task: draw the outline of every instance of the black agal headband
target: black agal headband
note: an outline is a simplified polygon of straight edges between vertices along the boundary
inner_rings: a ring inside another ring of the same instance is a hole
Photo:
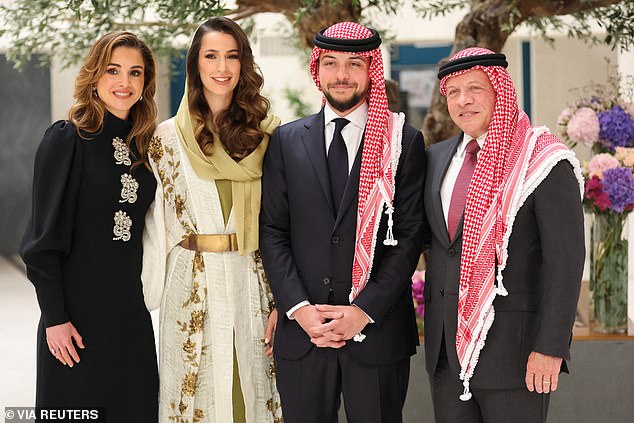
[[[497,54],[489,54],[469,56],[456,59],[443,64],[439,69],[438,74],[438,80],[448,75],[458,71],[469,69],[475,66],[500,66],[506,68],[508,67],[508,63],[504,54],[499,53]]]
[[[314,45],[325,50],[329,50],[351,52],[363,52],[372,50],[378,47],[381,43],[381,38],[376,30],[368,28],[372,33],[371,37],[360,39],[346,39],[329,37],[323,34],[327,28],[324,28],[316,34],[314,41]]]

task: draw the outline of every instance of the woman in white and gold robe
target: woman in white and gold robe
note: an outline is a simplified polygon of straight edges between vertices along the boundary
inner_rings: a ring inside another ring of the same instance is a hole
[[[160,378],[159,417],[160,422],[245,422],[252,423],[281,422],[280,402],[275,386],[273,361],[265,352],[268,347],[265,332],[268,318],[274,307],[257,250],[262,161],[271,133],[280,120],[267,115],[269,104],[259,93],[263,80],[256,71],[248,41],[240,27],[228,18],[211,18],[197,29],[187,56],[187,81],[186,91],[176,116],[158,125],[149,150],[150,161],[158,183],[156,199],[146,218],[143,273],[144,293],[149,309],[160,306],[159,367]]]

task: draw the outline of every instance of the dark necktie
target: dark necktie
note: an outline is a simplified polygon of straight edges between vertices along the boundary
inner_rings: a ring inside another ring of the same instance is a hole
[[[335,128],[333,138],[330,144],[328,152],[328,165],[330,178],[331,190],[335,209],[335,213],[338,213],[339,205],[341,201],[348,177],[348,152],[343,138],[341,132],[343,128],[349,123],[349,120],[342,118],[336,118],[332,120],[335,124]]]
[[[465,206],[467,193],[471,178],[476,165],[477,158],[477,154],[480,148],[476,140],[472,139],[467,145],[465,151],[465,158],[454,185],[448,215],[448,233],[451,240],[453,240],[463,214]]]

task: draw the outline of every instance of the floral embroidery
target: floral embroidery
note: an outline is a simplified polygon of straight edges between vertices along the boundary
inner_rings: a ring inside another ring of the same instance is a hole
[[[273,361],[271,361],[270,366],[268,371],[268,375],[272,378],[275,378],[276,376],[276,369],[275,362]]]
[[[264,292],[268,301],[267,309],[269,315],[276,307],[276,303],[269,284],[264,268],[261,256],[260,250],[258,249],[253,253],[253,257],[254,261],[252,269],[259,277],[262,283]]]
[[[114,137],[112,143],[114,150],[114,156],[117,166],[122,164],[127,166],[131,166],[131,161],[129,157],[129,149],[125,142],[119,137]]]
[[[130,229],[132,225],[132,221],[130,217],[123,211],[117,211],[114,216],[115,225],[113,229],[114,236],[113,240],[129,241],[131,237]]]
[[[187,353],[187,354],[191,354],[195,351],[196,345],[196,344],[189,339],[183,344],[183,351]]]
[[[261,292],[260,297],[261,313],[267,316],[276,308],[275,302],[265,273],[260,251],[257,250],[252,254],[253,260],[250,266],[252,271],[256,273]],[[274,391],[273,397],[267,400],[267,410],[272,413],[273,423],[283,423],[281,404],[278,393]],[[271,359],[267,373],[268,377],[271,382],[272,390],[275,390],[276,369],[275,362]],[[261,339],[262,343],[264,347],[264,339]]]
[[[176,321],[181,333],[187,337],[181,349],[184,353],[183,361],[188,367],[187,373],[185,374],[181,383],[180,399],[177,406],[175,400],[170,403],[173,414],[168,419],[176,423],[185,423],[190,421],[186,416],[188,408],[195,403],[195,398],[198,385],[198,373],[202,357],[206,355],[208,347],[202,344],[202,331],[207,319],[206,306],[207,289],[200,286],[204,286],[199,279],[204,276],[204,260],[201,252],[195,252],[192,265],[192,271],[194,279],[189,297],[182,307],[190,310],[190,317],[188,322],[182,321]],[[194,407],[191,423],[202,422],[204,418],[204,411]]]
[[[182,384],[181,391],[181,395],[184,396],[192,397],[195,395],[197,384],[198,374],[191,371],[187,374],[186,374]]]
[[[189,299],[183,304],[183,308],[187,307],[191,304],[196,304],[200,303],[201,299],[199,294],[200,290],[199,291],[200,284],[196,281],[194,281],[190,295]],[[196,265],[195,263],[194,266]]]
[[[154,137],[155,139],[151,156],[152,160],[162,160],[164,157],[163,152],[166,153],[166,159],[169,172],[162,169],[158,169],[158,175],[163,187],[164,199],[166,206],[171,205],[175,211],[178,219],[184,229],[183,240],[191,234],[195,232],[188,220],[184,218],[186,207],[186,196],[175,192],[175,181],[180,174],[178,170],[180,166],[181,162],[174,159],[174,149],[169,146],[162,146],[160,138]]]
[[[209,346],[203,344],[203,328],[208,322],[206,299],[207,295],[207,290],[204,278],[205,267],[202,253],[195,251],[191,267],[193,279],[188,295],[182,305],[182,313],[186,319],[176,321],[178,333],[182,336],[181,357],[184,372],[180,384],[180,392],[176,398],[170,398],[171,415],[168,416],[169,421],[175,423],[196,423],[205,421],[205,413],[203,409],[197,407],[197,392],[200,383],[199,376],[199,370],[202,360],[207,354]],[[176,159],[174,148],[169,145],[163,145],[161,137],[153,137],[148,148],[148,156],[156,165],[156,173],[163,187],[163,198],[165,207],[173,209],[183,230],[183,239],[195,232],[195,228],[187,211],[187,199],[186,192],[178,191],[176,182],[181,174],[180,169],[181,161]]]
[[[180,221],[181,219],[182,221],[182,216],[185,209],[186,203],[185,205],[185,200],[180,194],[176,194],[174,197],[174,207],[176,214]]]
[[[278,417],[274,415],[278,414],[281,414],[281,406],[280,402],[275,401],[271,397],[267,402],[267,408],[273,415],[273,423],[283,423],[283,421],[282,417]]]
[[[194,257],[194,261],[193,266],[194,274],[201,273],[203,273],[205,269],[205,264],[202,253],[198,252]],[[194,290],[198,290],[199,286],[194,286]]]
[[[193,423],[195,423],[202,422],[204,418],[204,414],[203,410],[199,409],[195,409],[194,412]]]
[[[194,333],[202,331],[205,316],[205,312],[203,311],[195,311],[191,313],[191,317],[189,323],[189,331],[190,333]]]
[[[139,187],[139,183],[129,174],[123,173],[120,180],[122,185],[120,204],[121,203],[127,202],[131,204],[137,200],[137,191]]]
[[[163,151],[160,137],[155,136],[150,139],[148,150],[148,154],[151,160],[158,164],[163,156]]]

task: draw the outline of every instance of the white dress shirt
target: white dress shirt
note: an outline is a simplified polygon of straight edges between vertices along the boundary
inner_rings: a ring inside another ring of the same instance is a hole
[[[350,121],[341,131],[347,149],[348,157],[348,174],[350,173],[358,151],[366,124],[368,107],[367,103],[363,103],[362,105],[344,117]],[[334,135],[335,123],[331,120],[342,117],[334,112],[327,102],[324,107],[325,141],[326,154],[327,154]]]
[[[351,121],[342,130],[342,136],[346,145],[348,156],[348,174],[350,173],[356,157],[364,132],[367,119],[368,106],[365,102],[346,116],[339,116],[332,109],[327,102],[324,107],[324,121],[325,129],[324,134],[326,155],[328,151],[334,135],[335,125],[333,119],[342,117]],[[298,309],[306,305],[310,305],[309,301],[306,300],[299,303],[287,311],[287,317],[293,321],[292,314]],[[373,320],[368,316],[372,324]]]
[[[448,215],[454,186],[463,163],[465,156],[466,145],[473,139],[470,135],[464,134],[462,142],[458,146],[445,175],[443,183],[440,191],[444,217],[446,225],[448,221]],[[479,156],[482,150],[487,132],[478,137],[476,140],[480,148],[478,155]]]

